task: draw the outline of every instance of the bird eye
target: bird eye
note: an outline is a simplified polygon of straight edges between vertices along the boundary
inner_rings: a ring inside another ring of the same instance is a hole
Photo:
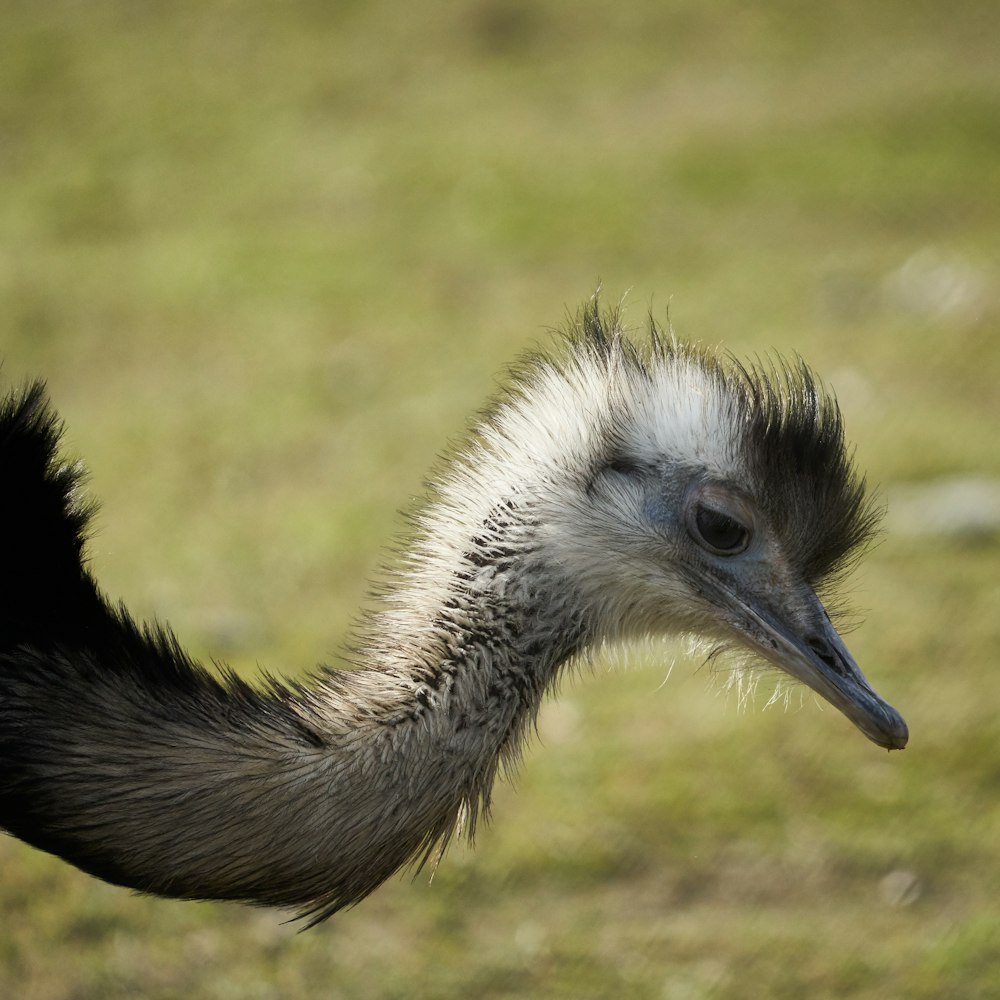
[[[617,457],[608,462],[608,467],[611,471],[621,475],[631,476],[635,475],[641,471],[638,463],[631,459],[623,457]]]
[[[698,504],[694,513],[693,524],[695,540],[714,553],[722,555],[735,555],[744,551],[749,543],[750,531],[738,521],[727,514],[702,504]]]

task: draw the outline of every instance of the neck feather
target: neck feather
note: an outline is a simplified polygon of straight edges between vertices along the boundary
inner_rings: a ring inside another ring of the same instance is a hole
[[[274,684],[262,693],[229,676],[221,682],[187,659],[169,633],[144,631],[107,604],[87,627],[88,637],[0,656],[0,684],[5,720],[0,749],[7,769],[0,788],[0,821],[9,831],[110,881],[162,895],[227,899],[296,907],[318,920],[361,899],[407,862],[427,860],[464,824],[471,836],[477,816],[487,810],[497,768],[516,759],[523,737],[559,667],[586,642],[580,618],[571,607],[541,603],[553,590],[532,537],[530,520],[514,499],[496,505],[474,532],[424,539],[370,617],[355,671],[326,670],[310,685]],[[97,591],[85,573],[81,579],[90,595]]]

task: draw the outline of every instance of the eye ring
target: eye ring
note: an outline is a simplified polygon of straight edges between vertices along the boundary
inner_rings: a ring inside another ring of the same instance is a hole
[[[703,503],[697,503],[689,519],[689,532],[697,543],[713,554],[725,556],[735,556],[745,551],[750,544],[751,530],[730,514]]]

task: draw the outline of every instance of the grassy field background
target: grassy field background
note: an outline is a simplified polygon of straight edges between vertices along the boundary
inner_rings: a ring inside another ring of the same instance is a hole
[[[103,504],[91,561],[107,592],[168,621],[199,656],[293,673],[334,657],[384,545],[434,457],[491,390],[496,372],[603,283],[608,301],[627,296],[630,320],[669,313],[679,334],[749,355],[774,349],[806,356],[839,394],[860,462],[887,493],[957,475],[1000,477],[1000,7],[994,1],[834,0],[821,4],[633,0],[320,3],[7,2],[0,34],[0,344],[6,381],[44,375]],[[1000,995],[1000,540],[996,530],[918,534],[893,524],[886,535],[852,583],[864,620],[849,641],[866,674],[911,723],[907,751],[885,755],[809,697],[791,711],[740,711],[711,672],[683,659],[663,686],[671,654],[571,682],[547,709],[517,787],[504,786],[475,850],[453,849],[433,880],[399,878],[357,908],[304,935],[274,911],[140,899],[9,840],[0,840],[0,995],[31,1000],[254,998],[985,998]]]

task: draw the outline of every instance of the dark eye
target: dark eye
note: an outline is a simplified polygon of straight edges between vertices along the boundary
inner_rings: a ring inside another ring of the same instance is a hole
[[[722,512],[699,503],[694,512],[693,524],[695,540],[700,542],[708,550],[721,555],[735,555],[745,550],[749,542],[750,531],[737,520]]]
[[[642,471],[638,463],[631,459],[623,457],[613,458],[608,464],[608,467],[611,471],[621,475],[632,476],[636,475]]]

